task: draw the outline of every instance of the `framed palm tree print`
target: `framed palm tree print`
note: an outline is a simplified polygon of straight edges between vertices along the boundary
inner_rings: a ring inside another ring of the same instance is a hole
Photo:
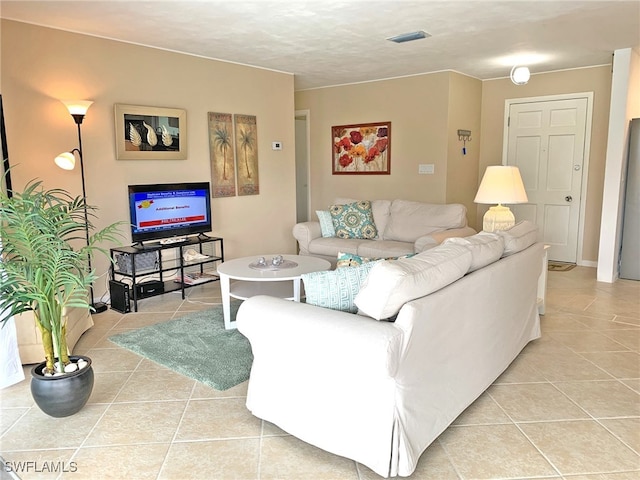
[[[233,119],[231,114],[225,113],[208,112],[209,143],[212,181],[212,197],[228,197],[236,195],[236,176],[233,133]]]
[[[257,142],[257,123],[256,116],[250,115],[235,114],[234,117],[237,164],[236,169],[237,175],[238,195],[259,195],[258,157]]]

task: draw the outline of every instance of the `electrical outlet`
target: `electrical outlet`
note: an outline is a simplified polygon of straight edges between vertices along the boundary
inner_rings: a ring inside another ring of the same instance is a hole
[[[274,141],[273,143],[272,141],[272,150],[282,150],[282,143],[278,141]]]
[[[434,174],[435,172],[435,168],[434,164],[419,164],[418,173],[421,174]]]

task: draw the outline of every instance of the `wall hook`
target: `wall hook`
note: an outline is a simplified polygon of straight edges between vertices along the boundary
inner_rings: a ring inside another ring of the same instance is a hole
[[[471,141],[471,131],[469,130],[464,130],[460,129],[456,132],[458,132],[459,141],[463,141],[463,147],[462,151],[463,155],[466,155],[466,143],[467,141]]]

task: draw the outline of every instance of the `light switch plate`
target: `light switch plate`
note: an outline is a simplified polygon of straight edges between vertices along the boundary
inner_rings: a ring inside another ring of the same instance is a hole
[[[434,174],[435,172],[435,168],[434,164],[419,164],[418,173],[421,174]]]

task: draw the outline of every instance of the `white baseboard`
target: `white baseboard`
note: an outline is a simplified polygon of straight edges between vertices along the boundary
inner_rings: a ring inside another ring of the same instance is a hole
[[[597,261],[587,261],[583,260],[577,263],[578,266],[582,266],[594,268],[597,268]]]

